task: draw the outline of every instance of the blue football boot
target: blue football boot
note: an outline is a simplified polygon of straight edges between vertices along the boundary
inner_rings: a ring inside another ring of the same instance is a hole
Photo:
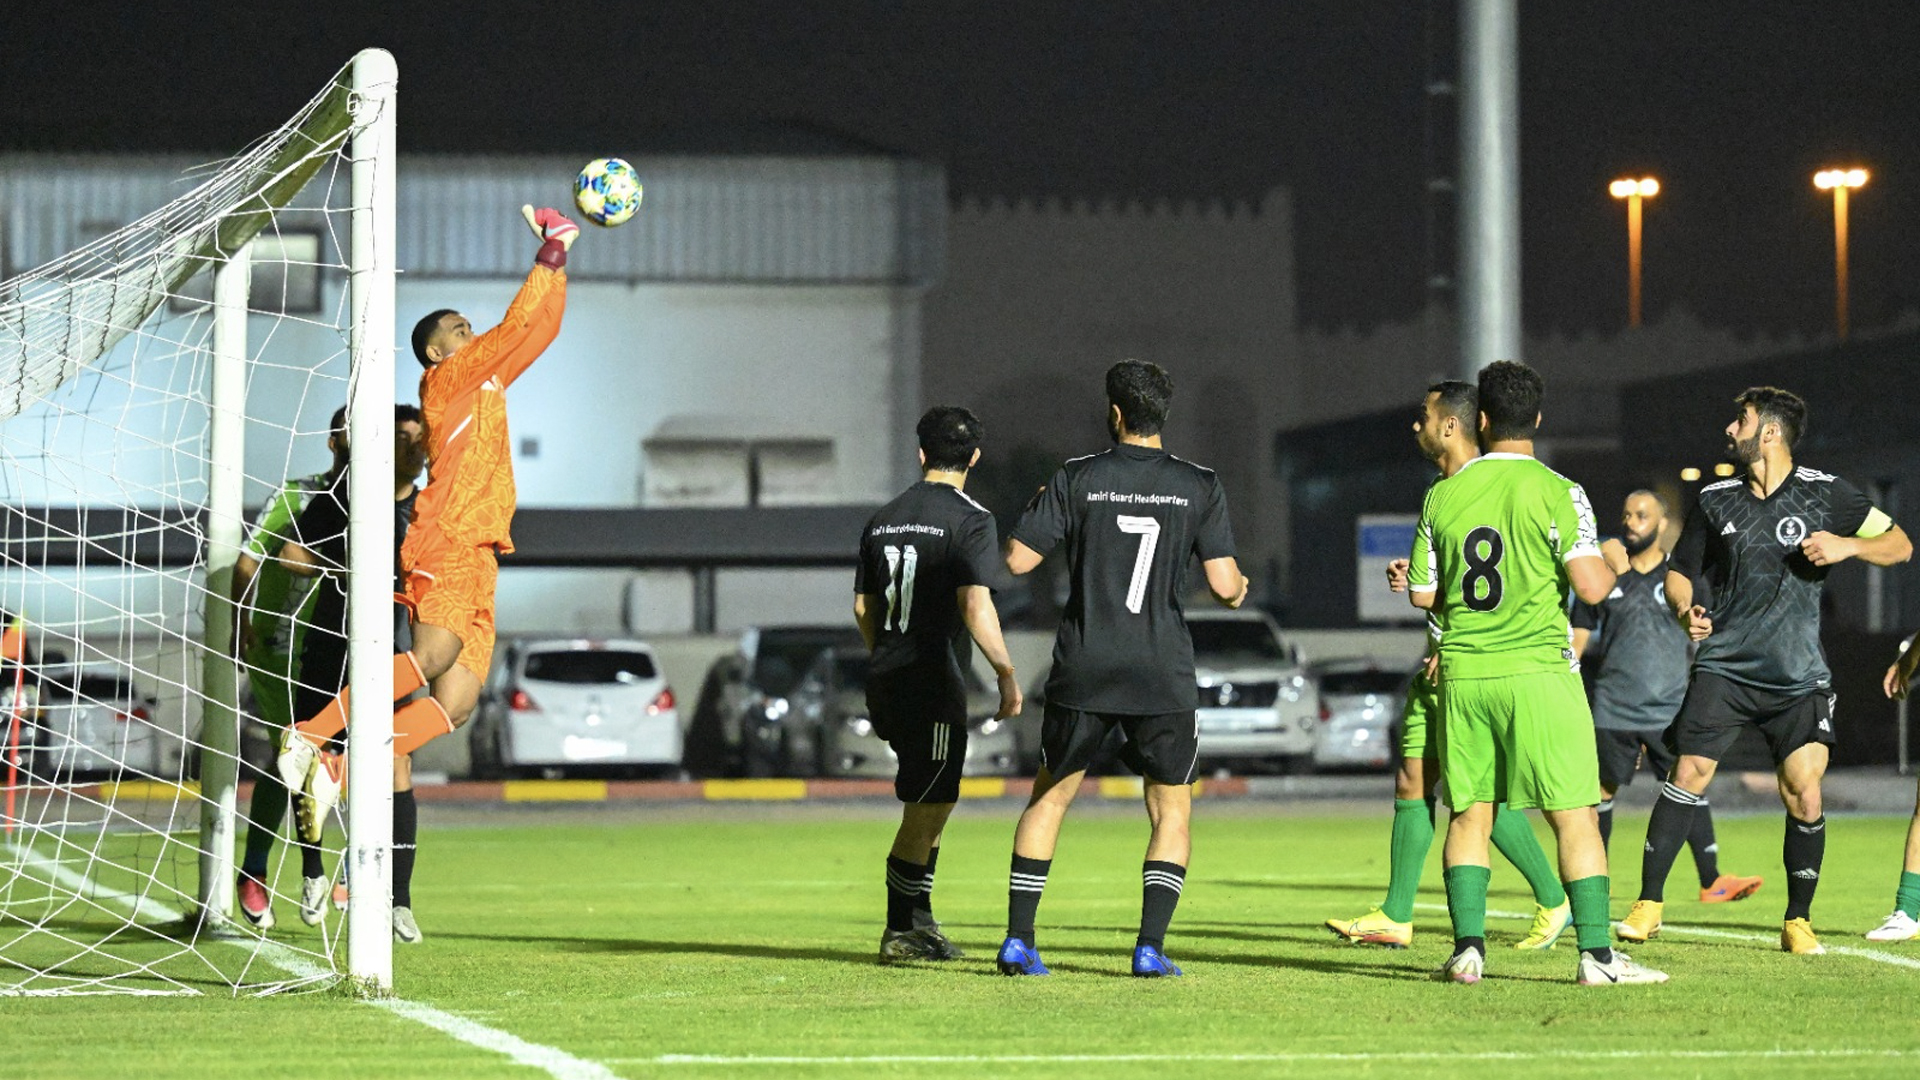
[[[1178,977],[1183,974],[1182,970],[1171,962],[1159,949],[1151,945],[1140,945],[1133,951],[1131,971],[1133,976],[1147,978],[1170,977]]]
[[[1011,976],[1043,976],[1052,974],[1042,961],[1036,949],[1015,937],[1009,937],[1004,942],[997,956],[997,965],[1001,974]]]

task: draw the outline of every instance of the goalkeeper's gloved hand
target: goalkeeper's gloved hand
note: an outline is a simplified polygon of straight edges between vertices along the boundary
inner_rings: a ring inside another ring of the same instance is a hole
[[[522,207],[523,216],[534,233],[545,242],[536,260],[557,270],[565,266],[567,253],[580,231],[578,225],[551,207],[536,210],[529,204]]]

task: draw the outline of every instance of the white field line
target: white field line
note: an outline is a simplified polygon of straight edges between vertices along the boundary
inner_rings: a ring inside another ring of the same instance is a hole
[[[662,1055],[654,1057],[609,1059],[612,1064],[757,1066],[935,1064],[970,1065],[1019,1064],[1094,1064],[1150,1062],[1183,1063],[1381,1063],[1399,1061],[1467,1062],[1476,1061],[1619,1061],[1689,1059],[1716,1060],[1769,1059],[1899,1059],[1920,1057],[1920,1051],[1897,1049],[1778,1049],[1738,1050],[1495,1051],[1293,1052],[1229,1054],[1141,1054],[784,1056]]]
[[[1826,953],[1851,956],[1900,967],[1920,970],[1920,959],[1879,950],[1823,943]],[[1770,935],[1682,926],[1666,923],[1659,932],[1693,936],[1764,943],[1777,942],[1777,938]],[[1487,910],[1486,916],[1496,918],[1531,919],[1533,914],[1508,911]],[[1416,903],[1416,909],[1444,912],[1448,909],[1445,904]]]
[[[437,1030],[461,1042],[508,1057],[516,1064],[538,1069],[559,1080],[619,1080],[618,1075],[597,1062],[577,1058],[559,1049],[529,1042],[511,1034],[425,1004],[397,998],[364,999],[364,1003]],[[180,921],[184,913],[144,896],[101,886],[86,875],[61,865],[23,846],[9,842],[6,846],[22,862],[49,873],[81,895],[89,895],[127,906],[135,915],[163,923]],[[258,943],[258,956],[301,981],[319,981],[334,973],[290,946],[273,940],[216,936],[211,940],[245,949]]]

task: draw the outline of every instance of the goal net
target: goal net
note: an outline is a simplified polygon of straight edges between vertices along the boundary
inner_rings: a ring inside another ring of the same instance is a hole
[[[390,985],[388,751],[382,715],[354,727],[372,745],[350,765],[350,779],[378,775],[320,847],[329,887],[352,862],[350,915],[326,903],[319,927],[302,923],[302,854],[290,845],[293,816],[251,790],[269,775],[277,735],[264,722],[288,711],[255,691],[300,678],[296,646],[311,589],[345,588],[352,603],[355,679],[372,651],[371,701],[390,677],[392,529],[393,331],[393,59],[372,49],[358,56],[283,126],[228,160],[203,165],[153,158],[0,157],[0,265],[28,268],[0,284],[0,620],[8,623],[0,665],[0,995],[268,993],[329,985],[350,974],[376,989]],[[346,405],[352,467],[344,473],[353,498],[350,571],[314,580],[287,573],[277,559],[292,530],[248,526],[291,480],[338,472],[328,445],[334,411]],[[255,827],[279,833],[258,879],[270,893],[278,928],[259,928],[236,907],[237,848]],[[252,589],[235,589],[236,561]]]

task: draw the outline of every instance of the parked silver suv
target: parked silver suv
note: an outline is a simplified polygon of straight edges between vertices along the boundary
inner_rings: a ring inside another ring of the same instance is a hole
[[[1195,650],[1200,761],[1203,765],[1256,767],[1291,772],[1310,768],[1318,734],[1319,695],[1298,648],[1284,640],[1276,623],[1262,611],[1242,610],[1190,610],[1186,616]]]

